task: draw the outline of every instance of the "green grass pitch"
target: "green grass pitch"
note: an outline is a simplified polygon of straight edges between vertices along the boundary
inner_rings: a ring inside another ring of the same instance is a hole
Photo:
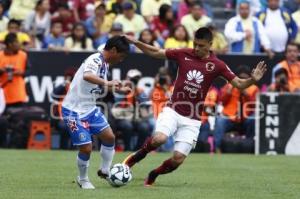
[[[159,177],[154,187],[148,188],[143,188],[143,180],[149,171],[157,166],[171,154],[166,153],[154,153],[149,155],[147,159],[140,163],[132,169],[133,175],[133,179],[127,186],[119,188],[114,188],[98,178],[96,174],[99,162],[99,153],[94,151],[91,158],[91,163],[89,173],[90,178],[97,190],[80,190],[74,182],[77,173],[77,169],[75,163],[77,151],[48,151],[6,150],[1,149],[0,152],[0,199],[12,198],[41,199],[45,198],[54,199],[74,198],[85,199],[107,199],[145,199],[149,198],[158,199],[249,199],[300,199],[300,157],[276,156],[232,155],[191,154],[183,165],[173,173]],[[127,153],[117,153],[113,163],[121,162],[126,157]]]

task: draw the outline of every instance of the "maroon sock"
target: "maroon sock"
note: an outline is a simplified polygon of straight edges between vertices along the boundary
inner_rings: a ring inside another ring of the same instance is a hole
[[[177,169],[178,167],[178,165],[174,165],[172,162],[172,161],[171,157],[170,159],[164,161],[162,165],[155,169],[154,171],[157,175],[170,173],[171,172]]]
[[[152,151],[157,149],[158,147],[152,145],[152,139],[154,138],[151,137],[147,139],[142,147],[142,151],[146,153],[148,153]]]

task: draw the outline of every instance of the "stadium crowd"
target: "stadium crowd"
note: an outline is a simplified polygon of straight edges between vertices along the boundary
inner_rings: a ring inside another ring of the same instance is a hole
[[[27,56],[25,52],[29,50],[70,51],[91,51],[102,48],[111,36],[126,34],[131,35],[148,44],[163,48],[178,48],[193,47],[193,37],[194,31],[201,27],[209,27],[214,35],[212,49],[216,54],[236,53],[249,54],[266,53],[271,60],[275,56],[285,56],[285,59],[273,68],[271,85],[264,89],[253,86],[243,91],[237,89],[228,84],[221,88],[211,87],[206,101],[199,142],[209,143],[212,151],[222,151],[222,142],[225,133],[233,130],[251,143],[254,136],[254,123],[253,112],[247,106],[253,106],[256,94],[262,91],[291,92],[300,92],[300,64],[298,60],[300,40],[300,0],[226,0],[224,12],[231,11],[234,15],[228,17],[227,22],[223,26],[218,24],[213,12],[214,8],[210,1],[186,0],[63,0],[0,0],[0,7],[0,62],[1,84],[4,89],[7,108],[21,105],[26,102],[26,91],[24,79]],[[114,97],[114,101],[118,103],[118,107],[112,110],[112,120],[115,120],[115,128],[120,134],[120,142],[117,146],[122,150],[136,150],[150,136],[154,128],[155,119],[172,92],[172,79],[166,68],[161,68],[155,78],[155,86],[150,94],[145,94],[141,88],[134,88],[134,95]],[[126,80],[136,86],[143,73],[134,69],[127,72]],[[138,121],[133,119],[128,104],[136,106],[137,103],[142,104]],[[58,88],[54,89],[57,95],[63,94],[73,74],[70,70],[66,75],[66,82]],[[242,78],[248,78],[252,70],[247,66],[238,66],[237,75]],[[7,124],[3,115],[0,119],[1,137],[1,146],[7,146],[4,134]],[[62,136],[61,148],[70,148],[67,136]],[[59,122],[54,125],[60,131],[65,131],[64,123]],[[169,150],[173,147],[168,142],[161,150]],[[131,52],[140,53],[135,47],[131,47]],[[23,51],[19,52],[18,43]],[[5,79],[11,78],[7,84]],[[14,92],[18,87],[18,93]],[[210,142],[211,137],[214,141]]]

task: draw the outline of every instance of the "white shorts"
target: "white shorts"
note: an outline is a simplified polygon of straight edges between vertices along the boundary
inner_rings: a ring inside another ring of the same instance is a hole
[[[201,123],[199,120],[196,120],[185,117],[177,113],[176,111],[169,107],[164,107],[162,112],[159,115],[157,119],[155,133],[159,132],[164,134],[169,137],[173,136],[175,143],[174,150],[182,153],[186,155],[188,155],[190,151],[195,145],[197,141],[200,129]],[[183,146],[183,144],[176,144],[180,142],[186,143],[190,145],[190,149],[182,149],[187,147],[180,147],[178,146]]]

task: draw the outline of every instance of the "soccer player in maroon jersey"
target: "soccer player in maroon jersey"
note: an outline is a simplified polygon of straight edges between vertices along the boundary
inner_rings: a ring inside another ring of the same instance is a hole
[[[200,118],[202,111],[205,98],[208,91],[214,79],[220,76],[224,78],[234,86],[240,89],[244,89],[255,83],[261,79],[266,71],[266,65],[263,61],[258,63],[256,67],[252,72],[251,77],[247,79],[241,79],[234,74],[225,63],[217,58],[210,50],[212,43],[213,36],[211,32],[208,28],[200,28],[195,32],[194,45],[194,49],[160,49],[146,44],[136,40],[132,37],[126,36],[129,42],[133,44],[143,51],[147,55],[157,58],[175,60],[179,66],[172,96],[170,100],[159,115],[156,124],[155,134],[149,139],[145,143],[140,150],[128,156],[124,161],[130,168],[138,162],[145,158],[148,153],[156,149],[167,141],[169,136],[173,136],[175,141],[174,150],[172,157],[166,160],[158,167],[150,172],[148,176],[145,180],[145,186],[151,186],[159,175],[170,173],[179,167],[184,161],[195,144],[197,139],[201,123]]]

